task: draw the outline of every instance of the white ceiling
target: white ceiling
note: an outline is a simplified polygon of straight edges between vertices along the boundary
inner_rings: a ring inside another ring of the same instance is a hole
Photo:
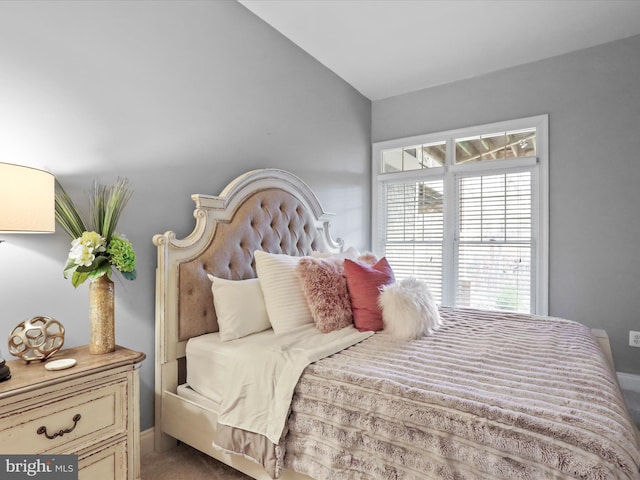
[[[471,77],[635,35],[640,34],[640,0],[239,0],[239,2],[353,86],[368,98],[375,100]]]

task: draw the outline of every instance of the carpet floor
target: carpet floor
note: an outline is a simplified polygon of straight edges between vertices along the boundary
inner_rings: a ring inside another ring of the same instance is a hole
[[[201,452],[187,445],[180,444],[175,448],[165,453],[151,453],[141,456],[141,474],[142,480],[250,480],[250,478],[224,465]]]
[[[248,477],[213,459],[193,448],[180,443],[176,448],[161,454],[153,452],[142,456],[141,463],[141,474],[142,480],[252,480]],[[636,423],[640,428],[640,392],[622,390],[631,415]]]

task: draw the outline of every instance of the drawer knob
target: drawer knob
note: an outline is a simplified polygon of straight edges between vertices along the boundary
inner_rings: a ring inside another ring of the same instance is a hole
[[[42,426],[37,429],[37,434],[43,434],[49,439],[53,439],[59,436],[63,436],[64,434],[72,432],[81,418],[81,414],[76,414],[72,419],[74,423],[71,427],[66,429],[62,429],[59,431],[50,435],[47,431],[46,426]]]

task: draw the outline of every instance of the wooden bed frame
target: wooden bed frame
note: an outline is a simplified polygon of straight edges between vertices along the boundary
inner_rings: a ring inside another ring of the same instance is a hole
[[[332,239],[329,230],[330,215],[324,212],[316,196],[304,182],[290,173],[275,169],[253,170],[238,177],[227,186],[219,196],[192,195],[196,207],[193,214],[196,220],[194,231],[183,239],[177,239],[173,231],[153,236],[153,241],[158,249],[156,280],[156,324],[155,449],[162,452],[174,447],[179,440],[256,479],[271,479],[265,469],[243,456],[213,448],[212,439],[217,427],[217,415],[213,410],[178,395],[176,388],[186,380],[185,347],[189,338],[218,330],[209,280],[206,273],[235,280],[255,277],[254,249],[293,255],[309,255],[312,251],[339,252],[343,241]],[[286,469],[280,478],[286,480],[309,480],[307,476]]]
[[[324,212],[316,196],[304,182],[290,173],[275,169],[262,169],[248,172],[232,181],[219,196],[191,195],[196,205],[193,215],[196,221],[194,230],[185,239],[177,239],[173,231],[153,236],[153,241],[158,250],[156,280],[155,450],[165,451],[175,446],[179,440],[256,479],[266,480],[271,478],[263,467],[246,457],[217,449],[211,443],[218,426],[216,411],[177,394],[178,386],[186,382],[186,343],[189,338],[218,330],[208,274],[235,280],[255,277],[254,250],[293,255],[309,255],[312,251],[339,252],[343,241],[333,240],[329,232],[330,215]],[[608,337],[603,330],[593,330],[614,372]],[[308,476],[286,469],[280,478],[286,480],[312,480]]]

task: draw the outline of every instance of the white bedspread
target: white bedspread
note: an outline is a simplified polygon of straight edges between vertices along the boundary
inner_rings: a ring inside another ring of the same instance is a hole
[[[249,337],[254,337],[243,350],[238,349],[238,356],[225,372],[227,389],[221,402],[219,414],[219,423],[229,426],[239,428],[265,436],[276,445],[280,440],[289,411],[293,392],[302,372],[310,363],[334,354],[371,336],[373,332],[360,332],[351,327],[325,334],[317,330],[314,325],[308,324],[281,335],[269,334]]]

